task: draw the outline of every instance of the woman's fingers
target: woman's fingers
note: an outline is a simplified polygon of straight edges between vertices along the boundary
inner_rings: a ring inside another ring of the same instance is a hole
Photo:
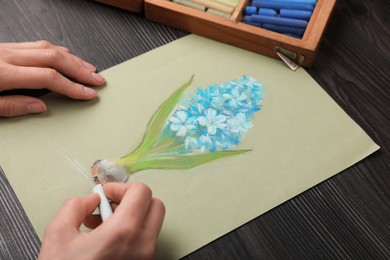
[[[149,187],[141,183],[131,183],[118,185],[114,183],[108,183],[104,185],[104,191],[107,197],[115,203],[120,204],[115,210],[115,214],[118,219],[127,219],[126,223],[130,226],[142,226],[147,212],[148,212],[149,206],[152,200],[152,193]]]
[[[74,82],[66,78],[54,69],[50,68],[23,67],[17,66],[8,66],[6,70],[3,70],[2,76],[4,77],[0,84],[0,89],[4,90],[21,88],[28,89],[35,89],[46,88],[58,93],[65,95],[71,98],[83,100],[89,100],[94,98],[98,95],[95,90]],[[16,77],[13,75],[19,75]]]
[[[60,50],[57,48],[49,48],[47,49],[18,49],[8,52],[7,62],[12,65],[26,67],[52,68],[60,73],[85,84],[97,86],[104,83],[104,78],[95,72],[96,68],[92,65],[73,55],[68,52]]]
[[[0,43],[0,48],[19,49],[42,49],[55,48],[60,47],[58,48],[63,48],[63,50],[68,50],[68,48],[61,46],[57,46],[52,44],[48,41],[44,40],[38,40],[40,41],[28,42],[12,42],[6,43],[8,42],[2,43]]]
[[[103,77],[95,72],[96,68],[91,64],[68,52],[67,48],[60,46],[56,46],[46,41],[39,41],[35,42],[13,43],[0,43],[0,73],[1,77],[0,86],[0,90],[24,88],[29,89],[47,88],[51,90],[68,96],[77,99],[92,99],[96,97],[97,92],[73,81],[74,80],[81,83],[96,86],[101,85],[106,81]]]
[[[84,225],[88,228],[91,229],[95,229],[97,227],[102,224],[102,220],[100,215],[89,215],[88,217],[87,215],[84,221]]]
[[[81,225],[87,217],[91,215],[98,205],[100,200],[98,194],[90,194],[84,197],[77,197],[66,200],[63,204],[55,217],[53,221],[47,228],[52,231],[57,231],[53,233],[70,232],[78,232]]]
[[[74,99],[85,100],[95,99],[98,93],[93,89],[87,87],[81,84],[96,86],[102,85],[105,81],[103,77],[95,72],[96,68],[93,65],[70,53],[68,49],[62,46],[56,46],[47,41],[38,41],[34,42],[10,43],[0,43],[0,92],[4,90],[23,89],[41,89],[45,88],[67,96]],[[30,97],[12,96],[5,96],[0,99],[0,116],[9,117],[43,112],[46,111],[46,105],[41,101]]]
[[[41,113],[46,111],[46,106],[43,101],[39,99],[27,96],[13,96],[0,96],[0,117],[12,117],[25,115],[30,114]]]
[[[149,209],[147,213],[143,224],[143,228],[147,231],[149,236],[152,237],[157,237],[160,233],[163,222],[165,215],[165,207],[161,200],[154,198],[153,198],[149,206]]]

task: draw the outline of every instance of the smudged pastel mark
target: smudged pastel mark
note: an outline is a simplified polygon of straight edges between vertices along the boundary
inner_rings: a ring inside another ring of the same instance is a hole
[[[62,149],[57,148],[57,149],[54,150],[71,165],[76,171],[77,172],[81,174],[85,179],[90,180],[91,180],[89,169],[88,169],[84,166],[76,159],[71,156],[70,153]]]

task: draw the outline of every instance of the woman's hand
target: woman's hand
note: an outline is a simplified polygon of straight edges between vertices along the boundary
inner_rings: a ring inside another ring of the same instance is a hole
[[[106,195],[113,203],[114,213],[105,222],[101,223],[100,215],[91,215],[99,203],[99,196],[94,194],[84,197],[67,200],[63,205],[57,215],[47,229],[44,238],[39,258],[40,260],[49,259],[152,259],[154,254],[158,235],[159,235],[165,214],[165,207],[161,201],[152,197],[151,191],[146,185],[138,183],[130,183],[126,184],[118,183],[109,183],[104,185],[104,191]],[[79,229],[83,221],[86,226],[95,229],[88,233],[84,233]]]
[[[37,89],[46,88],[75,99],[86,100],[94,99],[97,95],[95,90],[78,83],[79,82],[87,85],[96,86],[102,85],[105,81],[103,77],[95,72],[96,68],[75,55],[71,54],[67,48],[60,46],[56,46],[46,41],[38,41],[36,42],[12,43],[0,43],[0,91],[16,89]],[[15,95],[13,96],[0,96],[0,116],[5,117],[12,117],[35,113],[46,112],[46,106],[43,101],[37,98],[27,96]]]

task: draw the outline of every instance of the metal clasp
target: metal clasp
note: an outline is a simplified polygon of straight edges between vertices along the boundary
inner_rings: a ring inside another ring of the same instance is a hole
[[[304,61],[304,56],[300,55],[299,56],[295,53],[284,48],[280,46],[275,46],[274,49],[277,54],[281,59],[291,70],[296,71]]]

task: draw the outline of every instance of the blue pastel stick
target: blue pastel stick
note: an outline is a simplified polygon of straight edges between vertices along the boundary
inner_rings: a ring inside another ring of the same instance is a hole
[[[245,23],[250,23],[251,21],[250,17],[252,16],[248,15],[245,15],[243,21]]]
[[[291,37],[298,38],[300,39],[302,37],[300,36],[289,33],[283,33],[283,34]]]
[[[256,14],[257,12],[257,8],[254,6],[246,6],[245,10],[245,14],[248,15]]]
[[[312,12],[311,11],[299,10],[284,9],[280,9],[280,17],[290,18],[297,19],[309,20],[312,14]]]
[[[247,24],[253,26],[262,28],[262,23],[250,22],[244,22]]]
[[[281,2],[297,4],[301,4],[316,5],[317,1],[318,0],[264,0],[262,1],[274,2],[276,1]]]
[[[290,3],[281,1],[277,1],[257,0],[253,0],[251,5],[260,8],[264,8],[273,9],[277,11],[281,9],[285,9],[304,10],[311,11],[315,10],[313,5],[303,4]]]
[[[306,28],[308,23],[308,22],[304,20],[287,18],[270,16],[252,15],[248,18],[250,22],[265,23],[276,24],[281,25],[294,27],[301,28]]]
[[[277,15],[277,12],[275,10],[271,9],[263,8],[259,8],[258,14],[260,15],[275,16]]]
[[[262,27],[262,24],[260,23],[254,22],[250,20],[250,17],[252,16],[244,16],[244,18],[243,22],[250,25],[258,27]]]
[[[306,29],[287,26],[278,25],[274,24],[270,24],[264,23],[263,26],[263,28],[269,30],[285,34],[291,34],[296,35],[300,37],[302,37],[304,33],[305,30]]]

